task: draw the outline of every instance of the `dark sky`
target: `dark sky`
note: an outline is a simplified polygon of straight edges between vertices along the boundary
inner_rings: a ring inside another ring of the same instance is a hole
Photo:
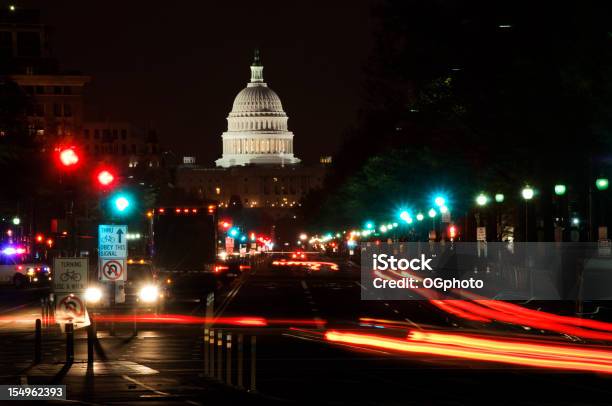
[[[166,146],[182,154],[195,154],[201,164],[210,164],[221,155],[221,133],[226,129],[226,119],[235,96],[246,84],[250,76],[249,66],[255,46],[261,48],[265,80],[280,96],[289,118],[289,128],[294,132],[296,156],[313,163],[321,154],[332,154],[338,148],[342,133],[356,118],[363,86],[363,67],[372,46],[372,0],[344,1],[114,1],[16,0],[17,6],[41,9],[43,21],[53,27],[53,50],[64,69],[76,69],[92,76],[93,80],[87,93],[89,119],[127,120],[140,125],[149,125],[158,130]]]

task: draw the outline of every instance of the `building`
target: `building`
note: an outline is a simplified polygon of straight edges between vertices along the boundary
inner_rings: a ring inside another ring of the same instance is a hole
[[[31,133],[46,143],[56,144],[81,134],[83,119],[83,88],[90,81],[89,77],[78,73],[61,71],[56,60],[51,56],[48,29],[46,25],[40,23],[38,11],[11,7],[0,10],[0,75],[7,77],[17,83],[30,98],[31,104],[28,113],[28,125]]]
[[[263,67],[257,49],[251,68],[251,79],[246,88],[239,92],[234,101],[232,110],[227,118],[229,128],[222,134],[223,156],[215,162],[218,167],[229,167],[253,164],[280,165],[287,165],[296,164],[301,161],[293,155],[293,133],[288,130],[288,117],[284,111],[279,97],[263,80]]]
[[[177,172],[177,184],[189,194],[198,196],[199,198],[219,201],[221,207],[228,207],[233,199],[239,198],[242,206],[248,208],[288,208],[297,207],[309,191],[321,187],[325,173],[324,165],[312,166],[295,165],[282,167],[275,167],[255,165],[249,166],[236,166],[228,168],[209,168],[188,164],[180,166]]]
[[[84,151],[95,160],[106,161],[124,169],[141,167],[150,168],[156,168],[160,166],[160,152],[157,134],[153,131],[141,129],[126,122],[118,122],[103,121],[99,122],[87,122],[83,123],[82,138],[78,144],[83,146]]]
[[[228,130],[222,134],[222,157],[216,161],[216,168],[197,166],[191,158],[177,169],[176,184],[188,193],[203,199],[218,200],[221,207],[226,207],[239,201],[244,208],[284,209],[296,207],[308,192],[322,186],[327,166],[323,163],[312,166],[303,165],[294,154],[293,143],[294,134],[287,129],[288,116],[284,111],[279,97],[263,80],[263,66],[257,50],[251,68],[251,79],[246,88],[239,92],[234,101],[232,109],[228,117]]]

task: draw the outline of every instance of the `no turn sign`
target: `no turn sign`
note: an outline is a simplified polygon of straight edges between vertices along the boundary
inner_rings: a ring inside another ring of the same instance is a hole
[[[56,310],[55,319],[57,323],[59,323],[63,330],[66,323],[72,323],[75,329],[88,326],[90,323],[88,315],[83,298],[75,294],[58,294],[56,301]]]
[[[126,280],[126,261],[123,259],[105,259],[100,259],[99,274],[99,279],[102,281],[122,281]]]

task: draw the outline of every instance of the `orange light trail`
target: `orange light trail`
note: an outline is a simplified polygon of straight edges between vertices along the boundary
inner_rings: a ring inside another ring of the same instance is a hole
[[[531,341],[525,341],[511,340],[487,337],[479,337],[475,335],[467,335],[451,333],[428,332],[418,331],[411,331],[408,336],[409,340],[467,347],[491,351],[498,351],[508,353],[512,353],[547,356],[553,356],[558,358],[579,359],[583,360],[587,358],[594,360],[604,361],[612,363],[612,352],[610,351],[591,349],[575,346],[559,344],[560,345],[538,343]]]
[[[344,333],[336,331],[328,331],[325,335],[325,339],[329,341],[357,345],[406,353],[428,354],[455,358],[459,358],[480,361],[495,362],[534,367],[585,371],[607,373],[612,373],[612,363],[605,361],[600,361],[589,358],[579,359],[570,359],[552,356],[545,357],[541,354],[536,355],[493,352],[479,348],[465,347],[454,345],[402,340],[388,337],[350,333]]]
[[[316,270],[316,271],[320,270],[320,266],[329,266],[333,270],[339,270],[338,265],[332,262],[316,261],[294,261],[280,260],[276,260],[271,263],[277,266],[305,266],[312,270]]]

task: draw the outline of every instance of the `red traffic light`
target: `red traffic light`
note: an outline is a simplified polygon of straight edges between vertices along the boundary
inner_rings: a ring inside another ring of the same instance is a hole
[[[448,234],[451,239],[452,239],[456,238],[458,231],[455,225],[450,225],[448,229]]]
[[[60,149],[59,156],[60,163],[65,167],[74,167],[79,161],[79,157],[74,148],[72,147]]]
[[[101,170],[97,175],[97,180],[101,186],[108,186],[114,182],[115,178],[115,177],[110,171],[106,170]]]
[[[44,241],[44,235],[39,233],[40,234],[36,234],[35,239],[37,243],[43,243]]]

